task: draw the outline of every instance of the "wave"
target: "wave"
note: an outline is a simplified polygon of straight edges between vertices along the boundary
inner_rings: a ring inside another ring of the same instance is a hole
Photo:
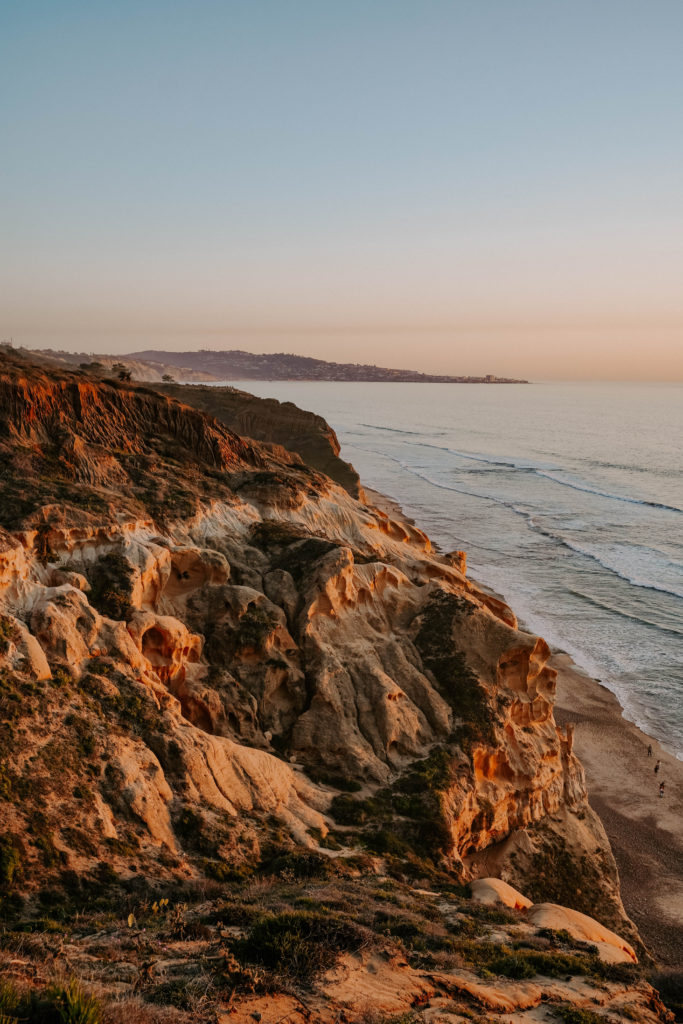
[[[568,588],[567,592],[591,605],[623,618],[668,634],[683,637],[683,631],[657,623],[600,600],[592,596],[571,588]]]
[[[538,469],[534,471],[540,476],[551,480],[563,486],[569,487],[575,490],[593,494],[609,499],[677,513],[683,515],[683,508],[658,502],[622,495],[618,495],[576,482],[558,477],[551,471]]]
[[[529,515],[529,525],[536,531],[582,556],[592,560],[608,571],[630,584],[639,588],[664,593],[677,598],[683,599],[683,590],[672,589],[637,576],[637,570],[626,571],[605,559],[605,555],[599,555],[587,548],[558,534],[552,530],[540,524],[535,520],[533,515]],[[669,566],[676,564],[668,562]]]
[[[420,436],[421,432],[383,426],[374,425],[360,422],[359,426],[374,430],[405,435]]]
[[[536,472],[540,468],[538,463],[527,460],[514,459],[513,457],[473,455],[475,454],[467,453],[449,447],[433,444],[426,442],[409,442],[416,447],[425,447],[447,452],[467,460],[479,462],[499,467]]]
[[[417,447],[426,447],[447,452],[460,458],[499,467],[534,473],[539,476],[553,481],[558,484],[581,492],[594,494],[608,499],[672,512],[678,514],[683,514],[683,508],[668,504],[626,495],[621,495],[557,475],[563,472],[561,468],[527,460],[521,460],[510,457],[477,455],[448,447],[422,442],[411,442]],[[404,433],[417,433],[407,431]]]
[[[587,548],[559,534],[543,524],[539,523],[534,513],[515,504],[495,496],[444,483],[434,479],[418,468],[384,452],[353,444],[353,446],[387,459],[397,464],[405,471],[437,488],[483,500],[508,509],[525,520],[529,528],[571,551],[593,561],[604,569],[628,583],[639,588],[667,594],[673,597],[683,599],[683,590],[672,589],[646,579],[633,572],[623,571],[623,566],[619,567]],[[667,564],[674,566],[678,564],[667,560]]]

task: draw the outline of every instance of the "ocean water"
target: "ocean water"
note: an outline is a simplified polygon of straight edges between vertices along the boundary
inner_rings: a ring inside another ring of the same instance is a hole
[[[616,693],[628,717],[683,760],[683,478],[680,470],[683,445],[683,384],[554,383],[526,385],[347,384],[312,382],[234,382],[255,394],[288,400],[324,416],[337,432],[344,457],[354,464],[365,484],[391,496],[446,550],[457,548],[467,551],[469,575],[502,593],[525,626],[572,654],[577,663]]]

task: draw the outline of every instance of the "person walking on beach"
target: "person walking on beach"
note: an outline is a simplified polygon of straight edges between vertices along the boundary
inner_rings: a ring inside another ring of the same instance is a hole
[[[647,750],[647,756],[651,758],[653,755],[653,749],[651,744],[649,744]]]
[[[659,797],[663,799],[664,793],[664,787],[665,785],[663,780],[660,784],[659,789]]]
[[[655,775],[658,773],[660,768],[661,762],[662,761],[658,760],[655,765],[654,770]]]

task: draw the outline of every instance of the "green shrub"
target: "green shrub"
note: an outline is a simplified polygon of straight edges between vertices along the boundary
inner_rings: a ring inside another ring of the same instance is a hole
[[[310,850],[304,849],[277,853],[273,856],[264,856],[261,867],[262,871],[267,874],[275,874],[290,873],[295,879],[322,878],[329,877],[333,870],[333,865],[329,857]]]
[[[163,1006],[172,1006],[178,1010],[191,1011],[194,1001],[193,996],[188,990],[187,980],[169,980],[156,986],[146,997],[152,1003]]]
[[[340,952],[358,950],[362,944],[363,938],[361,931],[353,922],[334,914],[325,914],[308,911],[293,911],[259,918],[252,925],[246,938],[235,943],[233,950],[239,958],[270,968],[297,980],[309,982],[318,974],[334,965]]]
[[[66,986],[55,986],[48,990],[47,997],[49,1002],[53,1005],[61,1024],[100,1024],[101,1016],[101,1007],[99,1001],[93,997],[85,993],[79,982],[74,979]]]
[[[608,1018],[587,1009],[581,1009],[567,1005],[567,1006],[553,1008],[557,1019],[562,1021],[566,1024],[607,1024]]]
[[[476,740],[494,744],[493,712],[489,704],[486,691],[468,665],[464,655],[455,645],[452,639],[456,621],[473,613],[473,605],[464,598],[439,590],[433,594],[421,614],[421,624],[414,641],[424,666],[432,672],[441,695],[449,704],[462,723],[456,730],[457,739],[466,749]]]
[[[307,774],[312,781],[338,789],[348,793],[357,792],[362,788],[361,783],[354,779],[350,779],[339,772],[335,772],[323,767],[317,766],[312,766],[307,769]]]
[[[677,1021],[683,1021],[683,969],[662,969],[650,978],[652,984],[659,992],[662,1000],[668,1009],[674,1013]]]
[[[10,982],[0,978],[0,1021],[18,1017],[21,1003],[21,998],[15,986]]]
[[[487,968],[495,974],[518,980],[533,977],[537,972],[526,956],[512,953],[503,955],[490,962]]]
[[[52,685],[58,688],[66,687],[73,683],[73,679],[70,673],[66,668],[58,666],[52,669]]]
[[[365,799],[354,798],[346,794],[341,794],[334,797],[330,806],[330,813],[338,824],[347,825],[359,825],[380,820],[386,820],[391,818],[391,813],[386,801],[377,796]]]
[[[13,837],[6,835],[0,838],[0,891],[7,891],[11,889],[21,869],[21,853]]]
[[[101,1024],[102,1010],[99,1001],[85,992],[78,980],[74,979],[66,986],[54,984],[42,993],[34,991],[22,996],[11,983],[0,980],[0,1021],[16,1022],[21,1021],[31,1024]]]
[[[409,771],[389,787],[380,790],[371,797],[363,799],[354,798],[346,794],[336,795],[330,806],[330,812],[337,822],[344,825],[369,826],[360,838],[366,848],[376,853],[422,861],[428,871],[427,858],[435,865],[452,849],[453,840],[444,806],[443,794],[451,783],[453,756],[447,749],[439,747],[432,751],[428,757],[412,765]]]
[[[131,598],[132,594],[133,568],[122,553],[112,551],[100,558],[88,571],[88,577],[91,587],[89,598],[90,603],[100,614],[115,620],[128,620],[132,613]]]
[[[240,617],[237,629],[236,641],[238,648],[254,648],[258,650],[262,650],[266,639],[278,624],[274,615],[261,607],[250,605],[244,614]]]
[[[14,625],[10,619],[6,616],[0,614],[0,654],[5,654],[9,647],[10,643],[14,637],[15,629]]]

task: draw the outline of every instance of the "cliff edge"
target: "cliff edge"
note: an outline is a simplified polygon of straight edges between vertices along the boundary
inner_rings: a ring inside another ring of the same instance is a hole
[[[572,730],[558,728],[552,715],[557,677],[544,641],[519,629],[512,611],[467,579],[463,554],[437,555],[423,531],[388,518],[282,448],[246,440],[197,410],[146,388],[95,381],[0,356],[0,899],[15,932],[37,932],[23,965],[12,962],[13,938],[3,948],[16,981],[8,1013],[33,1019],[26,989],[72,973],[91,979],[128,1020],[133,1004],[172,1006],[187,1021],[279,1013],[329,1021],[354,1020],[371,1004],[387,1015],[435,1002],[453,1019],[528,1020],[548,998],[559,1006],[587,1006],[599,996],[612,1015],[634,1003],[643,1022],[670,1019],[635,963],[643,948],[621,905],[616,868],[601,823],[587,801],[583,772],[572,748]],[[525,894],[519,906],[481,910],[472,883],[492,876]],[[64,933],[57,963],[45,958],[51,927]]]
[[[363,499],[359,476],[351,464],[341,459],[339,442],[334,431],[322,417],[299,408],[291,402],[281,402],[275,399],[262,399],[236,388],[192,385],[166,384],[158,387],[163,393],[209,414],[237,433],[259,441],[276,443],[300,455],[303,461],[340,484],[355,498]]]

